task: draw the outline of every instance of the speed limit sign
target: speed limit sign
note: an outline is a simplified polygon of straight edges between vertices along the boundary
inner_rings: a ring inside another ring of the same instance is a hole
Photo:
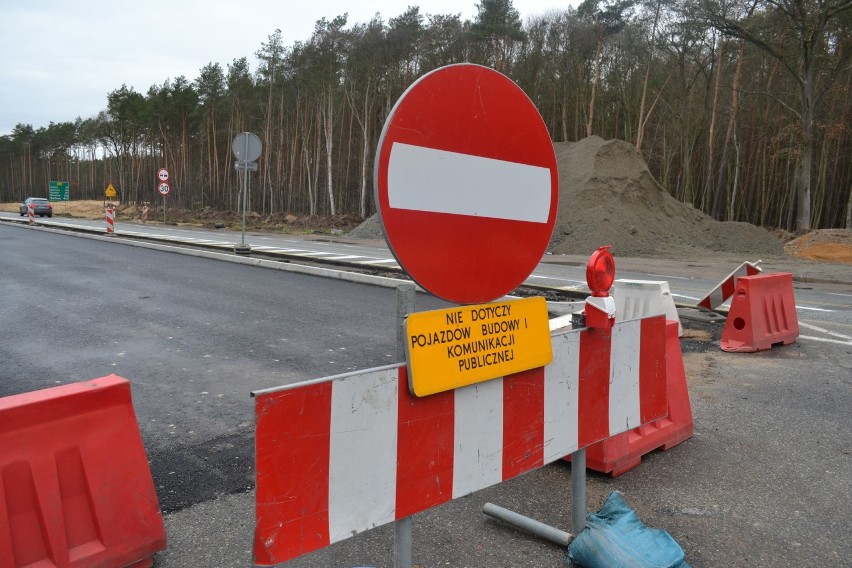
[[[168,194],[170,190],[170,187],[168,183],[163,182],[163,183],[158,184],[158,191],[164,196]]]

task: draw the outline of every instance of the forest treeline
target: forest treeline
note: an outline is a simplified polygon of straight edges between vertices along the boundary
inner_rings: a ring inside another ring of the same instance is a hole
[[[112,183],[125,203],[158,202],[156,170],[166,166],[171,172],[170,208],[240,210],[241,174],[235,171],[230,142],[242,131],[256,132],[264,144],[258,172],[252,173],[248,208],[261,214],[329,215],[352,214],[367,217],[375,211],[372,193],[374,152],[386,117],[404,90],[423,74],[444,65],[467,62],[490,66],[512,78],[536,104],[555,141],[575,141],[592,134],[627,141],[639,147],[657,181],[674,196],[716,218],[791,229],[852,227],[852,111],[850,51],[852,44],[852,0],[587,0],[577,7],[535,15],[522,22],[511,0],[481,0],[472,21],[453,14],[424,14],[416,5],[387,20],[377,14],[370,22],[349,22],[346,14],[318,21],[310,38],[286,46],[278,29],[261,42],[251,65],[249,57],[204,66],[194,80],[177,76],[140,93],[123,84],[108,94],[107,107],[96,116],[41,126],[18,124],[10,135],[0,137],[0,201],[16,201],[30,195],[46,195],[49,180],[69,180],[72,199],[102,199],[105,187]]]

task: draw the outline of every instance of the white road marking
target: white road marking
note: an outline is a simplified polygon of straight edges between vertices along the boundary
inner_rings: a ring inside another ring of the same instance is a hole
[[[819,332],[839,338],[845,340],[852,341],[852,337],[848,336],[838,333],[830,331],[820,327],[805,323],[799,321],[799,326],[803,327]]]
[[[826,338],[822,338],[811,336],[799,335],[799,339],[804,339],[835,344],[843,345],[852,347],[852,341],[844,341]]]
[[[799,306],[797,304],[796,308],[802,310],[816,311],[823,312],[832,313],[835,311],[834,310],[818,308]]]
[[[377,260],[365,261],[360,264],[381,264],[396,263],[396,259],[379,259]]]
[[[697,298],[680,294],[672,293],[673,298],[674,297],[678,297],[687,299],[692,300],[697,302],[700,299],[698,298]]]

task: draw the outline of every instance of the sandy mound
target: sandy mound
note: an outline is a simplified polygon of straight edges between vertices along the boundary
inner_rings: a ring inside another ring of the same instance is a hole
[[[359,225],[348,234],[349,237],[363,239],[382,239],[384,238],[378,214],[374,214]]]
[[[709,251],[739,254],[752,260],[784,253],[782,242],[764,229],[745,223],[719,222],[672,197],[657,184],[637,149],[626,142],[593,136],[574,143],[558,143],[554,145],[560,179],[558,216],[548,250],[555,254],[588,255],[602,245],[613,245],[613,253],[618,256],[699,258],[701,254]],[[348,235],[356,238],[383,239],[378,216],[373,215]]]
[[[840,229],[828,229],[809,232],[785,244],[785,252],[790,255],[810,260],[823,261],[838,263],[852,263],[852,231]]]
[[[637,148],[625,142],[592,136],[575,143],[555,143],[555,149],[560,179],[559,211],[549,250],[557,254],[589,254],[600,245],[613,244],[613,253],[619,256],[663,257],[690,255],[698,256],[705,251],[733,253],[761,257],[783,254],[783,244],[766,230],[746,223],[719,222],[672,197],[657,184]]]

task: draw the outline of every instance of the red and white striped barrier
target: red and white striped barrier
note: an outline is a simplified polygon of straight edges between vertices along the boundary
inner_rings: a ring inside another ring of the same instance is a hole
[[[732,296],[736,286],[736,282],[739,277],[756,275],[761,273],[762,269],[757,266],[761,261],[759,259],[756,263],[744,262],[698,302],[697,307],[707,310],[713,310],[720,306]]]
[[[556,460],[600,440],[666,415],[665,369],[666,339],[664,315],[618,323],[612,329],[571,331],[552,335],[554,358],[549,366],[422,398],[409,395],[405,365],[395,365],[252,393],[256,398],[256,527],[253,558],[256,565],[273,565],[512,478]]]
[[[27,206],[28,223],[30,224],[34,224],[35,220],[35,204],[30,202]]]
[[[115,208],[106,208],[106,234],[114,234],[114,222]]]

